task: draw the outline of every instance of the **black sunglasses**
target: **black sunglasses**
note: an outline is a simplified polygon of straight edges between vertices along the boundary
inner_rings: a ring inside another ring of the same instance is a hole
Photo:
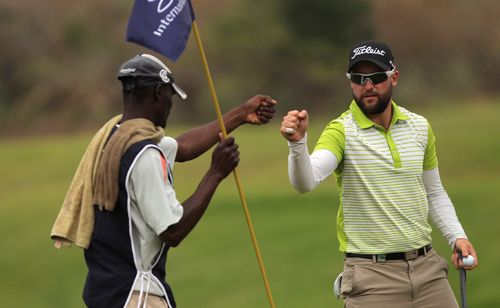
[[[394,74],[395,70],[394,69],[390,71],[371,73],[373,74],[352,73],[346,73],[347,78],[351,80],[353,82],[359,85],[365,85],[368,79],[369,80],[370,80],[372,84],[376,85],[385,81],[389,78],[388,77]]]

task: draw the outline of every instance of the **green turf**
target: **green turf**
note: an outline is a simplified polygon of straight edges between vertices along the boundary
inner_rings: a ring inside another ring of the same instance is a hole
[[[0,307],[84,307],[80,296],[87,272],[81,249],[75,247],[56,250],[49,238],[50,231],[80,159],[92,135],[13,139],[0,141],[0,158],[2,162],[0,184],[1,197],[0,238],[3,248],[0,257]],[[287,172],[287,147],[279,132],[281,114],[271,124],[259,127],[243,127],[233,134],[240,145],[242,159],[238,171],[276,307],[342,307],[342,301],[337,301],[333,294],[333,281],[342,268],[342,255],[338,250],[335,221],[338,204],[338,197],[333,178],[329,179],[313,192],[301,196],[290,187]],[[478,253],[479,267],[468,274],[469,307],[499,307],[500,294],[497,290],[500,275],[498,227],[498,198],[500,189],[499,130],[496,124],[500,106],[492,103],[469,104],[461,104],[453,109],[437,107],[414,111],[421,113],[429,119],[436,135],[442,181],[455,204],[458,215]],[[173,288],[179,307],[270,307],[235,181],[231,174],[221,186],[202,221],[182,244],[170,252],[167,267],[167,279]],[[174,173],[178,198],[182,201],[189,196],[209,164],[210,153],[196,161],[175,165]],[[328,119],[312,116],[309,132],[311,148]],[[448,259],[451,251],[439,233],[435,231],[433,246]],[[457,270],[450,269],[449,279],[458,299],[459,281]],[[167,134],[177,135],[181,130],[167,128]]]

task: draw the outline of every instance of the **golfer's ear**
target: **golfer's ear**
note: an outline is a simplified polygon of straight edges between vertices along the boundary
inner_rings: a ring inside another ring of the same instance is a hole
[[[392,79],[392,86],[396,86],[397,84],[398,79],[399,75],[399,71],[395,70],[395,72],[390,76]]]

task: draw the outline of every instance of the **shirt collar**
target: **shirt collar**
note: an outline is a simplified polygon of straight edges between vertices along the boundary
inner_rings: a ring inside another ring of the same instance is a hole
[[[352,113],[355,120],[362,129],[370,128],[371,127],[375,125],[375,123],[368,118],[358,106],[354,100],[353,100],[350,106],[350,110]],[[409,120],[409,117],[408,117],[402,113],[396,104],[392,101],[393,113],[392,119],[391,121],[391,125],[395,124],[398,120]]]

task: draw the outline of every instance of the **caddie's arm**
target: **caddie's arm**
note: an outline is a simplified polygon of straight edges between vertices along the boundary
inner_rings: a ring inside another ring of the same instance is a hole
[[[206,210],[218,186],[227,175],[232,172],[239,162],[239,155],[238,146],[235,142],[234,137],[229,136],[226,140],[222,140],[222,134],[220,134],[220,142],[214,150],[212,154],[212,161],[209,169],[202,179],[194,193],[182,203],[183,211],[182,217],[177,223],[170,226],[160,234],[161,239],[170,245],[174,247],[178,246],[183,239],[188,235],[197,224],[202,217]]]
[[[276,101],[269,96],[261,95],[256,95],[240,106],[233,109],[222,116],[226,131],[228,134],[241,125],[246,124],[250,124],[259,125],[268,123],[274,115]],[[219,120],[215,120],[205,125],[188,131],[175,138],[178,144],[178,148],[177,155],[175,160],[179,162],[189,161],[203,154],[219,141],[219,134],[221,131]]]

